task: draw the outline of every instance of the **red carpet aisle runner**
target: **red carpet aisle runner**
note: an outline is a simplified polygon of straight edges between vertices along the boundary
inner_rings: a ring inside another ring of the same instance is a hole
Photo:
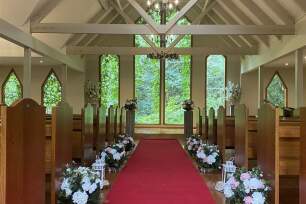
[[[111,204],[213,204],[214,202],[208,188],[192,163],[190,159],[181,147],[177,140],[167,139],[142,139],[134,154],[130,159],[127,165],[118,176],[109,193],[107,196],[106,203]]]

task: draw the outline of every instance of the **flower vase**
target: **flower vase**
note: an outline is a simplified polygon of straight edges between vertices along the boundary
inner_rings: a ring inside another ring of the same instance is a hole
[[[188,110],[184,111],[184,135],[186,138],[192,135],[193,133],[193,111],[191,110],[186,111]]]
[[[133,139],[134,137],[135,121],[135,110],[127,110],[126,113],[126,134],[132,137]]]

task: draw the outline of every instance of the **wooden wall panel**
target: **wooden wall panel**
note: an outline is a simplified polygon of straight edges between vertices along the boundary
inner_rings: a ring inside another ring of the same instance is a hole
[[[217,144],[221,154],[222,163],[223,162],[225,161],[225,157],[226,141],[226,115],[225,110],[223,106],[220,106],[218,110],[217,117]]]
[[[87,104],[85,108],[83,109],[82,114],[83,120],[82,137],[83,155],[82,159],[86,162],[89,162],[95,159],[94,144],[94,109],[92,105],[91,104]]]
[[[299,187],[299,198],[300,202],[298,203],[302,204],[306,203],[306,109],[304,106],[302,109],[301,107],[299,111],[300,115],[301,125],[300,145],[300,168]]]
[[[98,152],[99,152],[103,149],[105,145],[106,135],[106,108],[104,107],[100,107],[98,110],[98,126],[97,141],[97,145],[96,147]]]
[[[216,132],[217,128],[216,127],[215,110],[212,108],[210,108],[208,118],[208,143],[213,144],[217,144],[217,137]]]
[[[244,104],[240,104],[235,107],[235,163],[239,166],[240,166],[248,168],[249,143],[248,138],[249,140],[248,133],[248,111],[245,105]]]
[[[272,189],[273,191],[271,195],[271,200],[269,203],[279,204],[279,110],[274,108],[269,104],[263,104],[259,111],[258,125],[257,154],[257,160],[258,164],[261,168],[265,174],[266,179],[272,182],[271,183]]]
[[[30,99],[24,99],[14,104],[10,107],[1,107],[1,114],[2,127],[1,140],[1,157],[0,172],[1,178],[0,183],[0,203],[7,204],[27,204],[45,203],[45,117],[45,108],[39,105],[34,101]]]
[[[57,199],[56,192],[58,187],[57,185],[60,181],[60,177],[63,169],[65,165],[71,163],[72,159],[72,143],[73,121],[73,112],[71,107],[66,102],[60,102],[57,107],[53,107],[52,112],[52,155],[51,160],[52,158],[51,182],[51,204],[57,204]]]

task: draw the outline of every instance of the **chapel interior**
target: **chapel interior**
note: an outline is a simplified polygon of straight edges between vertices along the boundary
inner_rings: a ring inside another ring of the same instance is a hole
[[[66,203],[87,204],[207,204],[306,204],[306,80],[306,0],[26,0],[0,0],[0,204],[62,204]]]

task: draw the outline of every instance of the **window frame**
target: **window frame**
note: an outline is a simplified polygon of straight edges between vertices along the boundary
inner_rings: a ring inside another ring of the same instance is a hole
[[[209,110],[207,110],[207,80],[208,61],[209,56],[214,55],[219,55],[224,57],[225,61],[224,74],[225,72],[224,80],[225,78],[224,85],[224,90],[225,90],[227,82],[227,76],[228,64],[228,60],[226,55],[218,54],[210,54],[205,57],[205,75],[204,82],[205,92],[204,96],[205,104],[204,102],[205,106],[204,108],[205,112],[205,115],[206,117]],[[225,110],[227,106],[227,104],[226,99],[225,101],[224,99],[224,105],[223,103]],[[224,94],[226,94],[225,92]]]
[[[19,82],[20,83],[21,93],[21,100],[23,97],[23,84],[16,72],[14,68],[13,67],[7,75],[5,79],[2,84],[1,89],[2,94],[1,95],[2,104],[8,105],[6,104],[5,103],[5,94],[4,90],[5,86],[11,75],[12,74],[14,74]]]
[[[275,76],[278,76],[282,83],[285,89],[284,92],[285,90],[285,103],[284,103],[286,108],[287,106],[288,108],[288,88],[285,82],[282,77],[278,71],[275,71],[271,78],[267,84],[265,88],[265,98],[263,99],[268,100],[267,98],[268,96],[268,88],[272,82]]]

